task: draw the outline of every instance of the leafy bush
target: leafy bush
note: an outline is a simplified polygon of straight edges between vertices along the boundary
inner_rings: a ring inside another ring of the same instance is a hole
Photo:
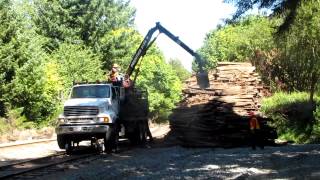
[[[207,68],[212,69],[218,61],[246,61],[251,58],[256,50],[269,50],[273,48],[274,44],[272,34],[274,32],[273,23],[271,20],[265,17],[255,16],[247,16],[242,19],[238,22],[234,24],[229,24],[219,28],[215,29],[208,33],[205,39],[202,47],[200,48],[199,53],[208,61]]]
[[[278,133],[282,139],[288,140],[292,140],[298,143],[304,143],[312,141],[310,138],[314,133],[317,128],[314,110],[315,110],[315,104],[309,101],[308,93],[304,92],[297,92],[291,93],[277,92],[271,97],[264,99],[263,98],[261,111],[266,115],[273,119],[271,125],[277,128]]]
[[[6,119],[4,118],[0,118],[0,135],[5,133],[8,132],[9,128],[9,125]]]

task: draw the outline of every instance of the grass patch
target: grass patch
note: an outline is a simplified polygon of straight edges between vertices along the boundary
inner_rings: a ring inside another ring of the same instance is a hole
[[[297,143],[308,143],[313,142],[320,137],[320,130],[318,121],[315,113],[317,108],[316,108],[319,101],[318,97],[315,98],[316,101],[313,103],[309,101],[309,94],[305,92],[296,92],[292,93],[278,92],[271,97],[263,99],[261,111],[267,116],[272,118],[274,120],[269,124],[276,128],[280,139],[288,140],[293,141]],[[319,118],[320,116],[320,109],[319,111]]]

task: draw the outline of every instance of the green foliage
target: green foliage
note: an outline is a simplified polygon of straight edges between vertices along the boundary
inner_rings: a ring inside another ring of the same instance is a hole
[[[129,6],[129,2],[116,0],[111,0],[107,1],[101,0],[92,0],[88,1],[78,0],[67,1],[61,0],[55,0],[51,1],[47,0],[36,0],[36,15],[34,18],[35,24],[37,25],[39,34],[49,37],[50,41],[47,46],[50,49],[56,49],[61,42],[78,43],[83,43],[88,46],[98,48],[100,39],[108,32],[123,27],[127,27],[133,24],[133,19],[135,11]]]
[[[15,53],[16,36],[17,32],[21,25],[17,19],[16,15],[11,8],[11,4],[9,0],[5,0],[0,2],[0,66],[0,116],[4,116],[6,112],[5,103],[9,101],[6,95],[8,91],[8,85],[14,77],[15,68],[16,64],[13,57]]]
[[[103,36],[100,41],[101,46],[100,47],[99,52],[101,53],[102,57],[101,59],[103,64],[103,69],[110,70],[113,63],[117,63],[123,69],[127,68],[128,67],[133,55],[138,47],[142,40],[142,38],[140,34],[132,29],[128,28],[121,28],[114,30],[110,31]]]
[[[295,20],[288,31],[279,37],[278,44],[280,51],[280,55],[273,61],[276,63],[277,71],[281,80],[287,84],[289,90],[310,91],[310,100],[313,101],[313,96],[320,78],[320,30],[318,25],[320,24],[320,2],[316,0],[311,0],[302,3],[299,7]]]
[[[7,133],[9,129],[9,125],[6,119],[4,118],[0,118],[0,135],[3,134]]]
[[[21,115],[24,110],[23,111],[23,107],[21,108],[19,108],[11,109],[10,105],[7,105],[7,117],[5,118],[0,118],[0,134],[6,134],[9,132],[11,132],[16,129],[27,129],[34,128],[36,127],[36,123],[31,121],[28,121],[25,116],[23,116]]]
[[[21,16],[9,8],[1,10],[1,20],[4,22],[0,24],[0,29],[4,29],[3,34],[1,34],[0,58],[1,62],[0,72],[1,76],[1,96],[0,100],[2,116],[6,114],[5,110],[8,109],[4,105],[9,103],[13,109],[22,107],[23,109],[22,114],[26,116],[28,120],[38,121],[46,117],[52,113],[48,111],[53,106],[43,97],[44,89],[44,71],[42,69],[45,55],[42,49],[42,44],[44,44],[44,39],[36,34],[33,28],[28,27],[24,20],[25,17]],[[42,103],[47,101],[49,103]]]
[[[191,77],[191,73],[185,69],[180,60],[176,59],[171,59],[169,62],[169,64],[175,72],[177,76],[180,80],[182,82],[186,80],[190,77]]]
[[[202,56],[209,61],[208,68],[212,69],[218,61],[247,61],[254,55],[255,51],[260,50],[268,50],[274,47],[273,36],[274,29],[271,21],[265,17],[255,16],[249,16],[234,24],[225,26],[212,31],[208,33],[203,45],[199,51]]]
[[[166,64],[162,56],[152,54],[145,57],[140,70],[140,74],[137,80],[137,86],[148,90],[149,96],[149,102],[150,110],[154,118],[159,118],[158,117],[168,113],[175,105],[180,99],[180,95],[182,86],[180,81],[170,65]]]
[[[103,73],[101,67],[101,63],[99,59],[100,57],[91,50],[82,45],[77,45],[66,43],[62,43],[56,51],[54,51],[50,57],[51,64],[47,64],[52,68],[56,68],[58,73],[56,74],[51,73],[51,82],[56,84],[58,87],[62,85],[65,91],[65,95],[68,94],[69,89],[72,87],[73,82],[82,81],[89,81],[104,80]]]
[[[262,100],[262,106],[261,110],[264,114],[273,119],[272,125],[276,128],[281,138],[288,140],[292,140],[298,143],[307,143],[314,132],[314,130],[317,126],[315,123],[315,117],[313,112],[315,108],[315,104],[308,101],[308,93],[304,92],[297,92],[291,93],[277,92],[271,97]]]

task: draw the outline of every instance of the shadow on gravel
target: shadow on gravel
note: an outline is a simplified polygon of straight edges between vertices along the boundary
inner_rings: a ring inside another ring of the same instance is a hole
[[[113,154],[106,156],[102,156],[101,160],[97,162],[89,167],[85,167],[68,175],[65,171],[61,175],[65,178],[72,177],[72,179],[86,179],[94,177],[94,179],[189,179],[273,179],[277,178],[284,179],[316,179],[320,177],[320,163],[319,165],[320,156],[319,145],[307,145],[303,146],[288,146],[280,148],[276,147],[268,147],[263,150],[258,150],[254,151],[249,148],[235,148],[231,149],[211,148],[185,148],[177,146],[162,148],[135,148],[134,150],[117,154]]]
[[[277,178],[286,179],[320,179],[320,166],[318,162],[320,158],[319,146],[309,147],[307,146],[293,147],[289,147],[282,149],[269,147],[267,150],[263,150],[253,151],[247,148],[240,148],[225,150],[219,150],[217,151],[213,150],[206,153],[197,153],[191,158],[187,158],[189,162],[184,165],[184,169],[177,170],[177,172],[182,171],[185,177],[190,176],[196,178],[207,177],[221,179],[229,178],[232,179],[273,179]],[[179,159],[176,164],[172,166],[172,168],[179,163]],[[199,150],[195,149],[193,150],[197,151]]]

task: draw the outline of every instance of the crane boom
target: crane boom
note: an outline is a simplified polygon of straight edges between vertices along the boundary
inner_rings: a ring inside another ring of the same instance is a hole
[[[135,69],[135,68],[141,57],[143,57],[146,53],[149,48],[153,44],[157,37],[156,37],[152,39],[154,33],[157,31],[166,35],[172,40],[179,45],[194,57],[197,63],[199,68],[199,72],[197,74],[197,81],[200,88],[205,88],[209,87],[209,81],[207,72],[205,72],[203,67],[204,63],[204,62],[199,54],[195,52],[188,46],[183,42],[178,37],[174,35],[168,30],[164,27],[158,22],[157,22],[155,27],[151,28],[140,45],[132,59],[126,73],[130,77]]]

